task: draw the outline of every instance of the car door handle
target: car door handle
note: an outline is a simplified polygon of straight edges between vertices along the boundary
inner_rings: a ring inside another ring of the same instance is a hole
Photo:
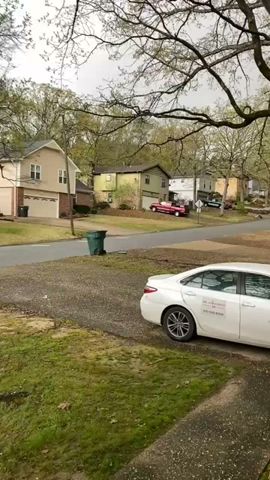
[[[195,293],[191,291],[188,291],[184,293],[188,296],[196,296],[196,293]]]
[[[254,308],[255,306],[256,305],[248,302],[246,302],[242,303],[243,308],[244,307],[247,307]]]

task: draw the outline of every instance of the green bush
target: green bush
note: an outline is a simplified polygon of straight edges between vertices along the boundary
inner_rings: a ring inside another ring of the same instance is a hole
[[[245,205],[244,202],[242,202],[238,201],[236,205],[236,209],[238,212],[243,214],[246,213]]]
[[[89,214],[91,209],[90,208],[89,206],[85,205],[75,205],[74,208],[75,212],[82,214]]]
[[[105,201],[101,201],[101,202],[96,203],[96,208],[101,210],[105,209],[110,208],[110,204],[109,203]]]
[[[135,206],[136,202],[136,194],[137,190],[135,186],[129,183],[125,183],[127,184],[120,185],[117,189],[113,194],[114,200],[117,204],[118,208],[122,209],[120,205],[126,205],[130,207],[129,209],[130,209]],[[125,208],[123,209],[127,209],[129,208]]]
[[[93,214],[97,214],[98,212],[97,208],[91,208],[90,213]]]
[[[130,205],[129,205],[125,203],[121,203],[119,206],[119,209],[122,210],[131,210],[131,209]]]

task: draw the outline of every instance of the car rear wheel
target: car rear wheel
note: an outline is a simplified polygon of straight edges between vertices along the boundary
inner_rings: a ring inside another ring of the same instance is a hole
[[[173,214],[177,217],[181,216],[180,215],[180,212],[177,211]]]
[[[157,208],[156,210],[156,207],[152,207],[152,212],[156,212]]]
[[[191,314],[187,310],[182,307],[178,306],[174,306],[169,309],[165,314],[163,320],[163,326],[168,336],[174,340],[181,342],[185,342],[191,340],[194,336],[196,332],[196,326],[193,318]]]

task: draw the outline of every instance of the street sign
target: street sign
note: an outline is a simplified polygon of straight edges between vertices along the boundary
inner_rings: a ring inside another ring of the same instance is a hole
[[[196,204],[195,202],[196,207],[201,209],[203,205],[203,203],[200,199],[198,200],[197,200]]]
[[[197,212],[198,214],[201,213],[202,209],[198,207],[197,208]]]

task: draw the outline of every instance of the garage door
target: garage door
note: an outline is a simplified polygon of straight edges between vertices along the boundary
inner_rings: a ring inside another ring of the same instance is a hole
[[[13,214],[12,209],[12,200],[13,188],[6,187],[8,188],[2,187],[4,188],[0,188],[0,212],[4,215],[11,215]]]
[[[152,203],[155,203],[159,201],[159,198],[154,197],[150,197],[144,196],[142,198],[142,208],[148,210],[149,210]]]
[[[47,194],[46,196],[42,194],[35,194],[25,191],[24,200],[24,205],[29,207],[28,214],[29,217],[57,218],[58,218],[58,195],[55,193]]]

